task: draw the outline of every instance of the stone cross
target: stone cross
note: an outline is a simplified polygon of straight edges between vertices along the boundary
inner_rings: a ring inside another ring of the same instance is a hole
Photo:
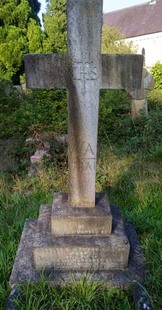
[[[100,51],[101,43],[102,14],[103,0],[67,0],[67,12],[68,54],[41,54],[37,55],[31,54],[25,56],[25,66],[27,81],[27,87],[32,89],[37,88],[63,88],[68,90],[68,140],[69,144],[68,157],[69,187],[69,205],[75,207],[95,207],[95,183],[96,167],[97,145],[99,95],[100,89],[135,89],[140,88],[143,57],[138,55],[101,55]]]

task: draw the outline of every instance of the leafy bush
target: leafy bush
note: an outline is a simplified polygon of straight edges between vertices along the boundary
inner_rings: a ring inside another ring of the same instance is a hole
[[[131,104],[131,100],[130,99],[125,91],[117,90],[102,90],[100,95],[99,114],[99,137],[103,139],[108,131],[113,127],[111,126],[119,126],[114,122],[117,120],[117,116],[121,116],[129,113]]]
[[[158,62],[152,67],[151,72],[153,75],[155,82],[155,88],[158,89],[162,89],[162,64],[159,62]]]
[[[66,129],[67,113],[67,104],[66,95],[64,91],[54,90],[37,90],[20,95],[13,87],[11,84],[6,85],[6,83],[2,82],[0,84],[0,130],[2,138],[9,138],[16,134],[26,136],[30,133],[31,134],[35,131],[41,131],[39,132],[50,130],[62,132],[64,133]]]
[[[31,134],[36,131],[41,132],[51,130],[49,131],[54,131],[62,133],[65,133],[66,128],[67,116],[67,102],[66,95],[64,91],[54,90],[35,90],[23,96],[23,101],[20,107],[15,114],[16,125],[19,132],[26,134]]]
[[[18,95],[17,91],[13,88],[12,84],[6,81],[1,81],[0,84],[0,127],[1,137],[8,137],[12,135],[14,131],[13,124],[14,126],[14,115],[16,111],[20,108],[21,102],[20,98]]]
[[[130,106],[131,104],[130,99],[126,93],[122,91],[103,91],[101,94],[100,104],[99,123],[99,142],[105,142],[113,148],[118,148],[122,149],[122,153],[125,152],[138,152],[144,150],[147,152],[154,152],[155,144],[159,144],[159,146],[161,142],[162,130],[162,114],[161,109],[162,101],[161,90],[155,90],[150,93],[149,98],[149,106],[150,110],[148,116],[142,116],[136,119],[132,119],[130,112]]]
[[[148,106],[149,110],[156,110],[157,108],[161,108],[162,106],[162,89],[156,89],[152,90],[150,93],[149,91],[148,98]]]
[[[67,133],[67,101],[66,92],[61,90],[36,90],[20,95],[10,84],[9,91],[9,95],[6,91],[4,83],[0,83],[0,90],[1,94],[0,99],[0,127],[1,137],[7,141],[13,138],[20,142],[16,146],[12,156],[21,161],[21,166],[26,162],[30,155],[31,151],[25,144],[25,138],[37,134],[55,133],[60,135]],[[162,102],[161,90],[155,90],[150,93],[149,98],[149,105],[150,111],[148,117],[143,116],[136,120],[132,120],[130,113],[131,101],[127,93],[119,90],[102,90],[100,95],[99,114],[99,142],[105,142],[114,147],[119,146],[126,152],[131,152],[133,149],[136,153],[142,149],[148,150],[153,150],[155,142],[160,144],[162,133],[162,114],[160,109]],[[4,153],[8,152],[8,148]]]
[[[150,152],[154,150],[155,144],[161,143],[162,129],[162,114],[160,110],[156,110],[158,111],[153,111],[149,112],[149,117],[142,116],[136,120],[132,120],[131,116],[124,116],[122,119],[119,115],[117,116],[112,114],[108,115],[109,121],[106,123],[102,124],[102,129],[101,127],[103,133],[100,137],[100,141],[106,142],[113,147],[122,148],[122,153],[124,152],[128,153],[133,151],[136,152],[144,150],[147,152]]]
[[[67,104],[66,93],[61,90],[37,90],[24,94],[19,94],[17,90],[8,82],[1,81],[0,86],[0,156],[1,166],[3,166],[3,171],[10,170],[15,171],[16,167],[24,168],[30,156],[30,148],[25,144],[26,137],[32,136],[36,134],[40,134],[44,132],[52,131],[60,134],[66,132],[67,128]]]

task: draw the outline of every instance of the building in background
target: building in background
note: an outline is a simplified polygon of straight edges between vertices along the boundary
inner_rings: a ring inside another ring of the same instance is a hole
[[[146,3],[122,9],[107,13],[104,13],[104,25],[113,27],[118,28],[121,32],[126,38],[125,41],[127,42],[132,41],[136,47],[139,54],[145,54],[145,64],[147,68],[150,68],[158,61],[162,62],[162,0],[154,0]]]

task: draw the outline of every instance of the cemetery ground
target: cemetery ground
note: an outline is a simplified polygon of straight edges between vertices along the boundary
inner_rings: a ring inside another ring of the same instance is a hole
[[[0,148],[1,165],[0,186],[0,309],[4,309],[6,300],[10,292],[8,283],[24,223],[27,218],[37,218],[39,209],[41,204],[47,204],[52,202],[53,192],[67,192],[67,145],[57,141],[56,136],[67,133],[67,107],[66,94],[62,91],[35,91],[19,96],[13,89],[8,96],[1,86],[0,113],[0,129],[1,133]],[[132,120],[130,113],[130,100],[125,93],[118,91],[102,91],[100,98],[99,133],[98,146],[98,157],[96,183],[96,191],[107,191],[110,203],[119,206],[124,217],[132,222],[137,230],[148,265],[149,273],[144,285],[146,292],[152,300],[155,309],[162,310],[162,304],[162,209],[161,205],[162,197],[162,91],[152,91],[149,97],[149,116]],[[92,283],[91,278],[87,281],[84,276],[78,284],[74,281],[69,285],[65,285],[61,288],[54,288],[47,283],[42,274],[42,281],[38,284],[30,284],[20,286],[21,297],[18,303],[18,309],[32,310],[37,309],[87,309],[118,309],[122,310],[135,309],[131,288],[125,292],[114,289],[108,290],[99,282]],[[50,156],[45,158],[36,175],[28,176],[29,162],[30,155],[47,140],[51,145]],[[26,144],[26,138],[35,137],[36,143]]]

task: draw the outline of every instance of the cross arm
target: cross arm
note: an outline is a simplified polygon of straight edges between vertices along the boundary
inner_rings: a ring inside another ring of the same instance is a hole
[[[139,89],[141,86],[142,77],[143,61],[143,56],[141,55],[129,55],[120,54],[110,55],[103,54],[101,55],[102,69],[102,77],[101,88],[104,89]]]
[[[49,88],[47,89],[56,88],[67,88],[67,80],[69,64],[69,59],[68,55],[60,54],[27,54],[24,59],[25,65],[26,78],[27,82],[27,87],[31,89],[42,88]]]

